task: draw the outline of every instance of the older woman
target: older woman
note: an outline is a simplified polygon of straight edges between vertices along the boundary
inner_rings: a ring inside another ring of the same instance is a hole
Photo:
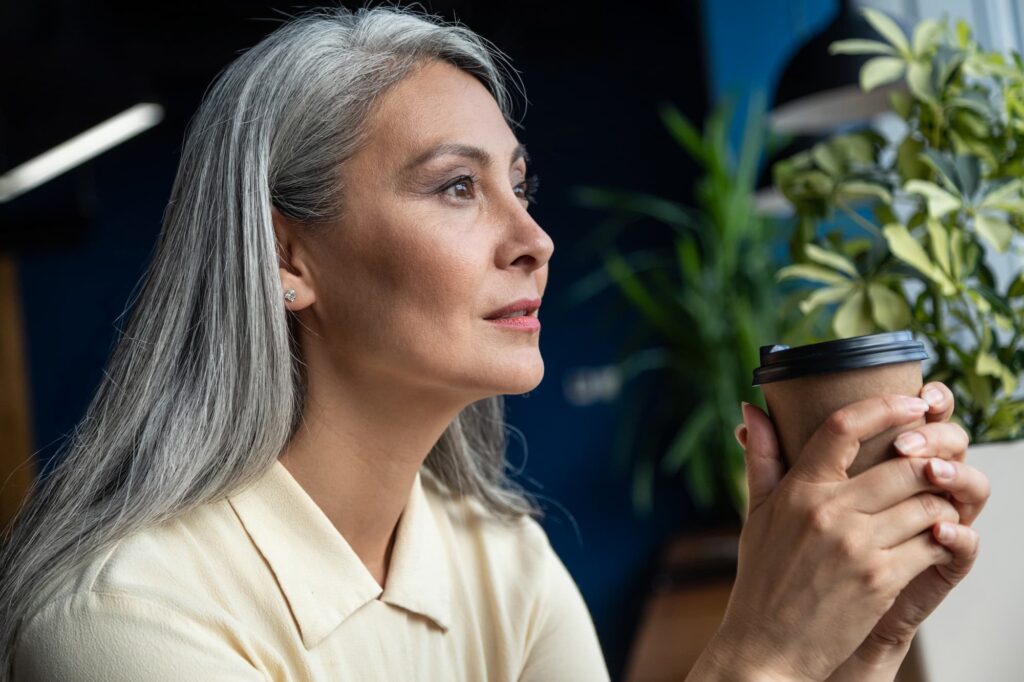
[[[161,238],[146,283],[100,389],[57,468],[36,493],[3,555],[3,677],[24,680],[602,680],[608,676],[588,612],[573,581],[547,541],[528,498],[505,478],[501,395],[528,392],[542,379],[538,313],[553,244],[528,211],[533,185],[526,150],[514,134],[502,56],[467,29],[397,9],[337,10],[306,14],[280,28],[226,69],[210,91],[191,125]],[[775,438],[766,415],[748,405],[739,438],[747,445],[751,503],[735,589],[724,624],[693,673],[693,679],[891,679],[919,622],[969,569],[978,547],[969,526],[987,497],[987,480],[962,461],[967,438],[947,421],[953,407],[949,390],[934,384],[919,398],[889,396],[854,404],[832,417],[807,446],[816,452],[783,478]],[[926,413],[932,418],[911,455],[848,479],[845,473],[862,440]]]

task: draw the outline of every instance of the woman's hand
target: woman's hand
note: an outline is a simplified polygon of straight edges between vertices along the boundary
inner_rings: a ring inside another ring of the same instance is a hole
[[[950,563],[931,566],[909,583],[851,658],[832,678],[837,682],[841,679],[865,680],[861,666],[881,667],[894,660],[897,669],[921,623],[969,572],[977,556],[979,545],[979,535],[970,527],[986,503],[990,493],[990,484],[987,478],[975,469],[964,464],[969,438],[959,425],[948,423],[954,408],[954,395],[945,385],[936,382],[923,386],[921,396],[930,404],[925,426],[902,435],[896,442],[897,450],[907,458],[940,458],[925,469],[935,487],[947,493],[959,515],[959,524],[949,524],[953,534],[949,540],[942,539],[939,523],[932,527],[933,536],[953,552],[954,558]],[[942,464],[949,464],[952,475],[947,477],[940,474]],[[843,669],[850,669],[848,676]]]
[[[748,518],[741,536],[737,577],[723,623],[714,641],[711,657],[770,678],[824,680],[855,652],[894,607],[907,585],[932,565],[951,565],[955,552],[933,540],[931,530],[937,522],[959,523],[958,508],[939,495],[945,488],[934,483],[925,470],[929,460],[918,457],[886,461],[850,480],[845,473],[858,453],[860,443],[888,429],[913,422],[930,408],[924,400],[892,395],[860,401],[835,412],[810,438],[796,466],[784,476],[777,438],[765,413],[745,405],[747,471],[750,495]],[[900,603],[909,605],[921,601],[916,597]],[[966,479],[977,481],[973,472]]]

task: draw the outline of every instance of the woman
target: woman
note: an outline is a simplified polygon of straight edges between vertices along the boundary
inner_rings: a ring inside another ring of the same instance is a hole
[[[513,134],[503,57],[470,31],[398,9],[329,10],[294,19],[237,60],[218,79],[192,122],[152,269],[101,387],[55,472],[34,497],[3,556],[4,675],[20,680],[600,680],[608,677],[590,618],[576,587],[535,520],[533,505],[504,476],[502,395],[530,391],[542,378],[537,314],[554,245],[527,210],[532,190],[525,149]],[[919,622],[969,569],[978,545],[970,525],[988,495],[985,478],[962,462],[967,438],[947,421],[953,407],[949,390],[933,384],[922,400],[889,396],[852,405],[834,416],[809,445],[816,455],[782,479],[776,441],[766,416],[748,405],[738,437],[747,445],[751,508],[741,542],[739,575],[726,619],[692,679],[890,679]],[[859,441],[929,412],[918,449],[848,481],[844,474]],[[949,459],[955,477],[937,479],[924,464]],[[957,531],[943,546],[929,536],[940,520]]]

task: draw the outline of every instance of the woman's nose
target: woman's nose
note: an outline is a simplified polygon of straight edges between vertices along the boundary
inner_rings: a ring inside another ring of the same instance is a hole
[[[502,261],[509,265],[520,265],[528,268],[532,271],[540,268],[547,264],[554,252],[554,244],[550,236],[535,220],[522,204],[517,201],[518,205],[509,218],[510,223],[508,235],[499,251]]]

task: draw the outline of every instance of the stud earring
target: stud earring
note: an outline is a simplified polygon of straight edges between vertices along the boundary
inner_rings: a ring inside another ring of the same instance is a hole
[[[294,302],[297,297],[296,291],[294,289],[288,288],[284,294],[285,300],[289,302]]]

